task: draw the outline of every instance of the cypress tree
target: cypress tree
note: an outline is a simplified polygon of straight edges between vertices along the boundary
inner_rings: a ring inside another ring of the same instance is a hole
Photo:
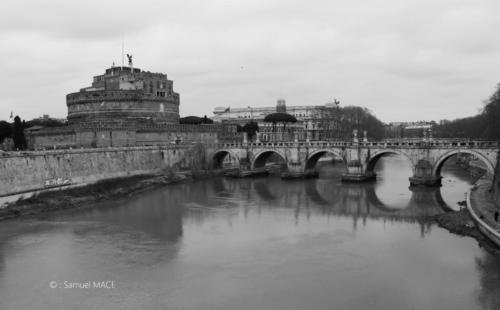
[[[13,136],[13,140],[15,149],[20,150],[24,150],[27,148],[27,144],[26,139],[24,133],[24,127],[19,116],[14,117]]]

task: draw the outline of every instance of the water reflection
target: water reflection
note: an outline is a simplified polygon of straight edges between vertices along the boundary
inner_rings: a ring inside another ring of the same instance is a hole
[[[476,262],[476,266],[480,276],[480,281],[481,289],[478,293],[477,299],[484,309],[500,309],[500,260],[488,253],[484,253],[481,257],[477,257],[475,261]]]
[[[495,259],[480,249],[474,240],[458,237],[433,226],[430,217],[454,209],[455,202],[461,200],[464,187],[470,180],[466,176],[452,177],[458,170],[449,169],[442,188],[408,188],[407,170],[398,160],[382,158],[376,168],[380,177],[375,183],[359,184],[341,184],[338,172],[342,167],[330,166],[320,172],[323,178],[289,182],[276,178],[236,179],[219,178],[203,181],[173,185],[116,202],[102,203],[96,208],[48,214],[36,219],[23,219],[5,222],[0,225],[0,309],[40,309],[69,308],[75,304],[85,304],[95,308],[118,309],[302,309],[389,309],[494,309],[499,307],[500,267]],[[121,287],[113,291],[51,291],[47,286],[48,281],[55,279],[91,280],[104,278],[116,279]]]
[[[260,179],[246,179],[242,180],[224,179],[213,187],[215,197],[223,198],[229,187],[234,190],[233,194],[235,198],[247,198],[262,206],[267,203],[273,203],[268,207],[293,208],[299,214],[309,208],[316,208],[324,214],[335,215],[348,215],[355,218],[362,217],[383,218],[410,222],[418,220],[427,220],[433,216],[451,210],[442,199],[440,188],[415,188],[405,189],[409,192],[410,200],[396,207],[386,205],[379,197],[374,183],[360,184],[345,184],[338,186],[337,181],[328,179],[314,179],[297,182],[284,182],[278,178],[264,178]]]

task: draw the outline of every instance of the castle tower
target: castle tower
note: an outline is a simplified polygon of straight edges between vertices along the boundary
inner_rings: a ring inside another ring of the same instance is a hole
[[[167,79],[167,74],[142,71],[138,68],[134,68],[130,60],[129,67],[111,67],[102,75],[95,76],[90,87],[82,88],[79,92],[71,93],[66,96],[68,111],[68,124],[80,126],[105,125],[135,126],[139,124],[153,125],[158,124],[177,124],[179,117],[179,105],[180,101],[179,94],[173,91],[173,81]]]

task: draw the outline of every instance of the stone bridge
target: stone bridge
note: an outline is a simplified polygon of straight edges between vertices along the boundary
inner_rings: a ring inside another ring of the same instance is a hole
[[[494,174],[500,142],[460,140],[408,140],[375,142],[341,141],[331,141],[264,143],[218,144],[207,148],[208,156],[212,169],[222,168],[224,162],[231,162],[233,167],[237,167],[243,170],[256,170],[264,168],[268,159],[274,155],[282,158],[286,166],[282,175],[286,177],[305,177],[314,175],[317,162],[323,155],[330,154],[342,160],[347,165],[347,170],[342,179],[346,181],[363,181],[375,179],[374,167],[380,158],[389,154],[398,154],[408,159],[413,171],[413,176],[409,178],[411,185],[441,185],[441,168],[446,160],[457,153],[466,153],[471,154],[484,163],[488,173]]]

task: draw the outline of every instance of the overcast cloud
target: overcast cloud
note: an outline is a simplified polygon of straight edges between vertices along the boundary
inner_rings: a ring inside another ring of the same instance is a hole
[[[181,115],[211,115],[214,107],[274,106],[278,98],[284,98],[288,105],[320,105],[338,98],[342,105],[357,105],[369,108],[383,121],[452,119],[476,114],[500,80],[500,41],[497,33],[500,28],[500,0],[388,0],[312,1],[280,0],[226,1],[217,0],[135,1],[2,0],[0,11],[0,67],[2,71],[0,89],[0,119],[7,119],[12,111],[26,120],[46,114],[57,117],[66,117],[65,95],[91,84],[92,76],[100,74],[114,62],[121,63],[121,41],[124,36],[126,53],[134,54],[134,65],[144,70],[166,73],[174,82],[174,89],[181,94]]]

